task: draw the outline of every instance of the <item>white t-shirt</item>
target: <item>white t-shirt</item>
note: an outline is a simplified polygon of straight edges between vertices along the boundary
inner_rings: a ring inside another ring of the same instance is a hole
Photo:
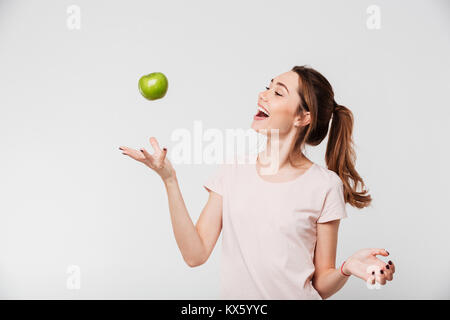
[[[220,164],[216,170],[205,182],[203,186],[223,196],[221,268],[220,266],[221,299],[322,299],[311,283],[315,268],[313,262],[316,239],[316,224],[347,217],[342,182],[336,173],[315,163],[301,175],[294,180],[280,183],[266,181],[258,173],[255,161],[247,156],[244,163],[233,162]]]

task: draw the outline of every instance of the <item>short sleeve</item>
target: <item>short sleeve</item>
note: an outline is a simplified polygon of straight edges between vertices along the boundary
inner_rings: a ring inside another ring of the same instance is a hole
[[[224,164],[220,164],[215,170],[206,180],[203,185],[203,186],[208,192],[211,190],[223,196],[224,186],[224,179],[226,171],[226,165]]]
[[[343,183],[339,177],[339,181],[335,182],[329,189],[326,195],[321,213],[316,223],[323,223],[328,222],[334,220],[345,218],[347,217],[344,195],[344,188]]]

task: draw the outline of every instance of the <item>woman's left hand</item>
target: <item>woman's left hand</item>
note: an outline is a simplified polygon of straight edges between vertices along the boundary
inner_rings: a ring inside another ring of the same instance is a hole
[[[369,248],[367,249],[362,249],[358,251],[345,261],[342,270],[345,274],[350,274],[362,279],[375,285],[375,281],[383,285],[388,281],[393,280],[393,275],[395,272],[395,264],[390,260],[386,263],[376,257],[377,255],[388,256],[389,252],[385,249]]]

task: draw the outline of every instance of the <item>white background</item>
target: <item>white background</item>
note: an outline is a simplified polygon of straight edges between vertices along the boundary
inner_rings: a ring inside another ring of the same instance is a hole
[[[0,5],[0,299],[217,299],[219,294],[220,238],[210,259],[201,267],[191,268],[184,263],[173,236],[164,185],[155,172],[122,154],[118,147],[122,145],[152,150],[147,138],[154,135],[170,152],[175,143],[170,138],[173,131],[182,127],[192,131],[194,120],[201,120],[204,128],[249,128],[256,109],[257,95],[274,76],[289,70],[295,65],[310,65],[325,75],[334,87],[337,102],[351,108],[355,118],[354,136],[357,154],[357,168],[373,198],[373,206],[362,210],[347,206],[349,217],[342,222],[339,238],[337,264],[357,250],[366,247],[386,247],[398,269],[394,281],[379,290],[369,290],[361,279],[353,278],[331,299],[450,299],[449,211],[448,128],[449,107],[450,1],[179,1],[1,1]],[[201,185],[217,166],[203,164],[178,164],[176,169],[184,199],[192,219],[196,221],[209,195]],[[155,71],[164,72],[169,80],[169,91],[164,99],[150,102],[141,97],[136,86],[140,76]],[[78,290],[67,289],[67,268],[72,265],[80,266],[82,287]],[[67,9],[72,4],[81,8],[81,30],[70,30],[67,26]],[[369,5],[378,5],[381,11],[381,29],[370,30],[366,24]],[[325,139],[320,146],[308,149],[308,154],[315,163],[324,165]]]

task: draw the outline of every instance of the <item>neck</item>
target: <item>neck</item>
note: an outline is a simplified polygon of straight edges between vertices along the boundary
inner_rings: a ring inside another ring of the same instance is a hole
[[[291,161],[289,160],[289,156],[293,151],[296,135],[296,131],[292,130],[285,135],[281,135],[278,133],[273,133],[268,129],[267,138],[266,149],[258,154],[258,156],[256,160],[259,166],[264,167],[264,170],[267,170],[273,173],[280,171],[288,170],[294,167],[297,168],[302,166],[310,162],[302,153],[297,151],[296,155],[291,155]]]

